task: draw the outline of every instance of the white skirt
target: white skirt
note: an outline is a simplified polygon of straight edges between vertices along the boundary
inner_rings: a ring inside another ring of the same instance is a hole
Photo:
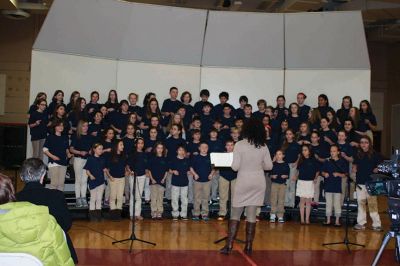
[[[312,181],[298,180],[297,183],[296,192],[296,196],[303,198],[313,198],[314,196],[314,182]]]

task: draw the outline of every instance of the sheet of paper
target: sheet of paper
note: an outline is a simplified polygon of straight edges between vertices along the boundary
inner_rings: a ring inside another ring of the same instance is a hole
[[[233,153],[212,153],[210,154],[211,164],[215,165],[213,166],[215,167],[231,167],[233,159]]]

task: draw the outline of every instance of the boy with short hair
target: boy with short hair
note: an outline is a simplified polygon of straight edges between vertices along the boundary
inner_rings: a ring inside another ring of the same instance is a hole
[[[203,108],[205,103],[209,103],[211,105],[211,109],[213,106],[208,100],[210,96],[210,92],[206,89],[204,89],[200,91],[200,96],[201,100],[195,103],[194,108],[194,110],[197,115],[201,115],[203,111]]]
[[[178,96],[178,88],[174,87],[171,87],[169,92],[170,96],[170,98],[164,100],[161,110],[162,115],[165,117],[169,117],[173,114],[176,113],[179,108],[182,104],[177,98]]]
[[[199,154],[192,157],[190,171],[194,178],[194,201],[193,220],[198,221],[201,213],[201,218],[205,221],[209,221],[209,201],[211,184],[211,180],[213,176],[215,171],[212,169],[210,157],[208,153],[208,145],[206,142],[202,142],[199,147]]]

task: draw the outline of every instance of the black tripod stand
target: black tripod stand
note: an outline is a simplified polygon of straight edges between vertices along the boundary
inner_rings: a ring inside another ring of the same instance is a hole
[[[229,232],[229,223],[231,215],[231,180],[229,180],[228,198],[227,206],[228,210],[228,214],[227,216],[229,217],[227,225],[228,227],[228,231],[226,232]],[[214,244],[217,244],[221,242],[226,240],[229,237],[227,236],[224,237],[215,241],[214,240]],[[245,243],[245,241],[235,238],[235,241],[242,243]],[[219,177],[222,178],[224,177]]]
[[[156,244],[152,242],[150,242],[137,238],[135,234],[135,221],[132,221],[131,232],[131,234],[129,238],[117,241],[112,242],[112,244],[121,243],[128,241],[131,241],[130,246],[129,253],[133,252],[132,251],[133,242],[136,241],[137,241],[155,246]],[[135,209],[136,195],[136,188],[137,178],[135,174],[133,174],[133,187],[130,196],[133,197],[133,210]],[[138,194],[141,196],[141,193]],[[135,193],[132,192],[135,191]]]
[[[395,257],[397,262],[399,263],[400,261],[400,235],[399,228],[394,228],[392,227],[390,231],[386,233],[382,241],[382,243],[376,255],[372,264],[372,266],[374,266],[378,265],[379,260],[385,248],[389,241],[393,238],[395,238]]]
[[[348,176],[346,176],[347,180],[346,206],[345,223],[345,233],[344,240],[340,242],[325,243],[321,245],[325,246],[334,245],[343,244],[345,245],[349,253],[351,253],[350,246],[349,248],[350,245],[362,247],[365,247],[365,245],[350,242],[348,238],[349,218],[349,213],[350,193],[350,177]]]

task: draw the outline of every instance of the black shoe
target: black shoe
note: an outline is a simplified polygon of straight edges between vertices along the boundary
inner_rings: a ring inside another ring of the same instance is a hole
[[[239,227],[240,221],[233,220],[229,220],[229,224],[228,235],[226,239],[226,243],[224,247],[221,250],[220,248],[220,253],[223,254],[227,255],[231,253],[233,246],[233,242],[236,237]]]
[[[256,223],[254,223],[246,222],[246,242],[244,250],[245,253],[249,255],[252,254],[252,246],[255,234],[255,231]]]

